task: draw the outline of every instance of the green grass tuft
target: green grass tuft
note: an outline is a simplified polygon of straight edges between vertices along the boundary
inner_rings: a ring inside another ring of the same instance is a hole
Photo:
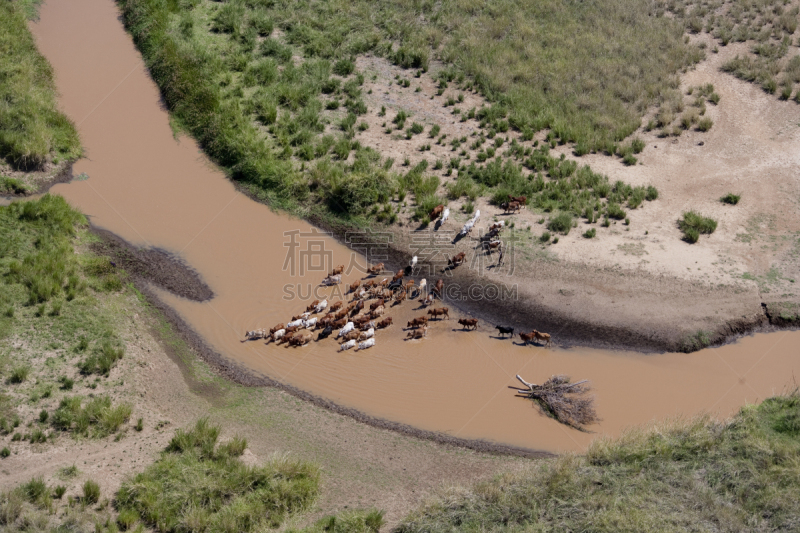
[[[696,243],[701,234],[711,234],[717,229],[717,221],[707,217],[703,217],[694,211],[684,212],[682,219],[678,223],[678,227],[684,234],[684,240],[690,243]]]
[[[720,202],[732,205],[737,205],[741,198],[741,197],[742,196],[731,193],[729,193],[720,198]]]

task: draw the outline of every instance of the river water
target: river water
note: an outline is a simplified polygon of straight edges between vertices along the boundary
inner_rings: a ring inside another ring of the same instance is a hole
[[[780,332],[746,337],[733,344],[690,354],[646,355],[595,350],[524,347],[496,338],[493,331],[462,332],[453,319],[432,324],[425,340],[408,342],[398,323],[422,314],[411,301],[389,312],[396,325],[378,333],[375,347],[365,351],[337,353],[338,344],[330,339],[300,349],[241,341],[244,330],[271,326],[305,310],[305,301],[285,298],[285,286],[300,287],[304,294],[323,277],[317,270],[300,274],[300,253],[322,240],[333,264],[349,264],[352,252],[329,237],[301,236],[296,240],[294,276],[287,261],[287,231],[313,232],[309,223],[274,212],[244,196],[209,162],[191,139],[174,137],[158,91],[122,23],[112,0],[45,0],[39,21],[31,25],[41,51],[54,66],[61,107],[78,126],[87,156],[75,164],[75,174],[86,173],[90,179],[54,186],[52,192],[62,195],[89,216],[93,223],[139,245],[160,247],[176,253],[199,272],[217,295],[208,303],[194,303],[166,293],[160,295],[217,351],[261,373],[369,414],[465,438],[480,438],[533,449],[582,451],[597,435],[616,435],[627,426],[704,411],[726,416],[742,405],[782,391],[800,371],[800,332]],[[556,373],[592,381],[602,422],[581,433],[540,415],[530,401],[516,398],[507,386],[516,384],[515,373],[537,383]],[[343,276],[346,284],[361,276],[356,272]]]

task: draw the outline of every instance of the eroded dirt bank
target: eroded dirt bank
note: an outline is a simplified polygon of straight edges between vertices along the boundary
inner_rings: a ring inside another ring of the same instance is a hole
[[[362,276],[355,270],[347,271],[340,288],[319,288],[322,272],[304,266],[302,253],[322,243],[328,265],[361,263],[364,259],[327,236],[321,236],[306,222],[279,215],[241,194],[203,156],[191,139],[174,140],[167,113],[159,106],[159,95],[110,0],[49,1],[43,8],[40,21],[33,26],[41,50],[54,66],[64,109],[77,123],[89,157],[75,164],[75,173],[85,172],[90,178],[53,188],[90,216],[93,223],[140,247],[166,250],[197,271],[216,297],[196,302],[155,287],[151,290],[215,351],[237,366],[373,417],[460,438],[483,439],[521,448],[552,450],[581,450],[599,434],[618,434],[624,427],[657,418],[706,410],[727,414],[744,403],[782,389],[797,366],[798,331],[753,336],[731,346],[689,354],[647,356],[590,349],[550,350],[499,338],[482,324],[477,332],[462,332],[453,311],[451,319],[432,323],[426,340],[406,342],[402,324],[425,311],[408,301],[387,311],[396,324],[378,334],[376,347],[366,351],[337,353],[338,343],[330,338],[299,349],[265,344],[261,341],[241,343],[244,331],[284,322],[304,310],[310,299],[339,298],[341,288]],[[558,372],[592,380],[602,421],[590,434],[568,429],[540,415],[530,403],[514,397],[508,389],[517,373],[536,383]],[[576,288],[590,292],[593,281],[579,271],[572,275],[556,264],[541,281],[547,292],[525,289],[536,304],[545,306],[555,294],[572,299],[564,309],[583,306]],[[649,323],[658,325],[658,315],[679,302],[666,299],[667,288],[644,277],[639,286],[658,298],[623,316],[624,300],[609,311],[600,297],[588,309],[611,327],[628,317],[650,312]],[[570,284],[552,290],[550,279],[563,279]],[[553,335],[569,337],[553,320]],[[653,336],[667,334],[670,321]],[[606,331],[587,330],[587,337]],[[293,249],[291,232],[298,232]]]

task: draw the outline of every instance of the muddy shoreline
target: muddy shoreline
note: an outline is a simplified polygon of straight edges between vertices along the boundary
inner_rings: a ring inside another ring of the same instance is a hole
[[[247,368],[228,359],[209,346],[204,340],[173,308],[161,301],[153,289],[154,284],[178,296],[204,302],[211,297],[197,300],[197,294],[205,294],[211,291],[197,273],[179,260],[162,251],[144,250],[137,248],[110,232],[93,227],[91,231],[102,240],[93,246],[94,252],[122,261],[121,267],[131,266],[135,269],[130,272],[135,287],[147,300],[151,306],[161,312],[182,340],[188,344],[199,357],[223,377],[244,386],[277,388],[299,399],[367,425],[443,445],[468,449],[480,453],[516,456],[530,458],[542,458],[555,457],[552,453],[480,440],[458,438],[442,433],[418,429],[412,426],[368,415],[359,410],[343,406],[290,385],[256,373]],[[174,280],[182,280],[178,285]]]
[[[792,319],[780,314],[781,304],[753,300],[752,295],[743,313],[720,321],[711,328],[695,334],[690,333],[693,319],[680,316],[661,325],[645,320],[628,320],[623,323],[591,319],[588,313],[568,311],[565,306],[543,304],[519,283],[526,280],[519,278],[508,278],[509,284],[505,284],[511,291],[517,285],[517,297],[511,301],[496,299],[473,299],[469,293],[457,299],[447,297],[447,283],[457,283],[462,287],[504,284],[498,279],[479,275],[465,266],[453,270],[450,277],[441,273],[443,265],[438,263],[429,265],[437,273],[435,277],[445,279],[445,302],[462,312],[486,322],[491,330],[498,324],[514,327],[516,332],[537,329],[554,333],[558,345],[563,348],[582,347],[650,353],[681,352],[689,353],[709,347],[722,346],[747,335],[800,328],[800,315]],[[695,297],[681,302],[685,310],[691,309],[701,301],[707,306],[714,292],[678,279],[651,277],[637,273],[647,283],[657,280],[663,285],[676,287],[686,293],[699,292]],[[388,248],[387,269],[394,270],[407,266],[413,255],[401,246],[408,243],[398,237]],[[342,245],[349,246],[344,237],[346,232],[353,229],[347,225],[334,223],[317,216],[310,216],[306,220],[329,233]],[[591,275],[602,270],[585,265],[568,265],[559,265],[565,271],[574,270],[577,277]],[[631,296],[624,293],[626,281],[607,288],[611,292],[616,292],[618,301],[609,302],[624,307],[626,298]],[[660,297],[650,299],[644,304],[657,308],[664,302]],[[526,268],[538,268],[535,262]],[[394,231],[395,236],[402,237],[401,232]],[[552,293],[560,292],[553,287]],[[411,276],[418,279],[425,276]]]

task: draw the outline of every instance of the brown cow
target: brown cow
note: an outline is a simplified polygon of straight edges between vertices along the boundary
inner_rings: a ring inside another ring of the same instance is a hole
[[[442,299],[444,283],[442,279],[438,279],[436,283],[432,290],[432,295],[436,296],[440,299]]]
[[[373,311],[379,307],[383,306],[385,303],[384,298],[383,300],[382,298],[371,304],[370,305],[370,310]]]
[[[336,320],[330,324],[334,329],[340,329],[345,326],[347,322],[347,318],[343,318]]]
[[[350,340],[358,340],[359,337],[361,332],[358,330],[354,329],[346,334],[342,338],[342,342],[346,342]]]
[[[370,289],[376,286],[377,284],[378,283],[374,280],[368,280],[363,285],[365,289]]]
[[[505,202],[501,204],[500,205],[500,206],[506,213],[511,212],[519,211],[521,209],[520,204],[521,203],[513,201],[511,202]]]
[[[431,318],[437,318],[440,316],[446,316],[449,320],[449,309],[446,307],[440,307],[442,308],[437,308],[426,311],[428,315],[431,315]]]
[[[397,271],[397,272],[394,276],[392,281],[397,281],[398,279],[402,279],[404,275],[404,271],[405,270],[401,269]]]
[[[339,310],[343,306],[343,302],[342,301],[338,301],[332,305],[329,309],[329,314],[334,313]]]
[[[510,202],[516,202],[522,206],[526,206],[527,202],[527,197],[525,196],[521,196],[515,197],[511,195],[508,195]]]
[[[317,299],[318,300],[314,300],[306,309],[306,312],[311,312],[315,310],[320,301]]]
[[[285,329],[285,324],[283,323],[279,323],[279,324],[269,330],[271,335],[275,333],[277,331],[281,329]]]
[[[405,284],[404,289],[405,291],[409,291],[410,290],[414,287],[415,283],[415,281],[414,280],[410,280],[409,282]]]
[[[332,320],[332,317],[328,316],[327,316],[318,320],[316,325],[316,329],[324,328],[331,324]]]
[[[376,327],[379,329],[383,329],[391,325],[392,325],[393,321],[392,317],[388,317],[384,319],[377,323]]]
[[[448,257],[448,266],[455,267],[459,266],[465,261],[466,257],[466,252],[461,252],[452,257],[453,258]]]
[[[304,320],[308,318],[309,314],[309,312],[306,312],[299,315],[296,315],[292,317],[292,321],[295,321],[300,319]]]
[[[356,291],[356,289],[358,289],[361,284],[361,280],[355,280],[350,286],[350,291],[348,292],[352,293]]]
[[[421,326],[427,325],[428,320],[427,316],[422,316],[413,319],[407,323],[407,328],[417,328]]]
[[[537,341],[543,341],[546,347],[551,346],[551,335],[547,333],[538,332],[537,330],[533,330],[532,334],[533,333]]]
[[[427,306],[434,302],[434,297],[433,293],[429,293],[424,299],[420,299],[419,302],[422,306]]]
[[[533,331],[529,333],[520,332],[519,335],[520,337],[523,341],[525,345],[526,345],[531,342],[535,339],[535,331]]]
[[[336,267],[330,272],[329,276],[333,276],[342,274],[344,270],[344,265],[340,265]]]
[[[300,329],[300,326],[292,326],[285,328],[287,333],[292,333]]]
[[[305,329],[304,331],[294,334],[289,342],[289,345],[294,346],[301,346],[306,344],[311,341],[313,336],[311,332]]]
[[[407,295],[407,291],[398,291],[395,295],[395,301],[393,305],[397,305],[399,304],[406,299]]]
[[[471,329],[476,330],[478,326],[478,320],[474,318],[470,318],[472,319],[460,319],[459,318],[458,323],[464,327],[464,329],[468,329],[473,328]]]
[[[348,314],[349,313],[347,309],[342,309],[334,315],[334,320],[339,320],[347,316]]]
[[[496,240],[498,241],[484,242],[483,245],[484,249],[485,249],[491,254],[493,250],[502,250],[502,241]]]
[[[384,306],[379,306],[371,312],[369,316],[373,319],[375,319],[381,316],[385,313],[385,309]]]
[[[408,333],[406,338],[411,340],[420,339],[426,337],[427,331],[427,324],[420,329],[409,332]]]
[[[354,326],[360,327],[369,322],[372,320],[368,313],[364,315],[360,316],[353,319]]]
[[[284,335],[284,336],[279,339],[276,343],[276,344],[280,344],[287,343],[291,340],[296,333],[294,332],[289,332],[287,331]]]
[[[376,265],[373,265],[375,266],[369,268],[368,271],[369,273],[374,275],[380,273],[384,268],[384,263],[380,263]]]
[[[429,217],[431,221],[435,220],[436,219],[441,215],[444,210],[444,205],[439,204],[441,205],[436,206],[430,213]]]
[[[353,308],[352,308],[351,312],[351,316],[354,316],[364,308],[364,300],[359,300]]]

